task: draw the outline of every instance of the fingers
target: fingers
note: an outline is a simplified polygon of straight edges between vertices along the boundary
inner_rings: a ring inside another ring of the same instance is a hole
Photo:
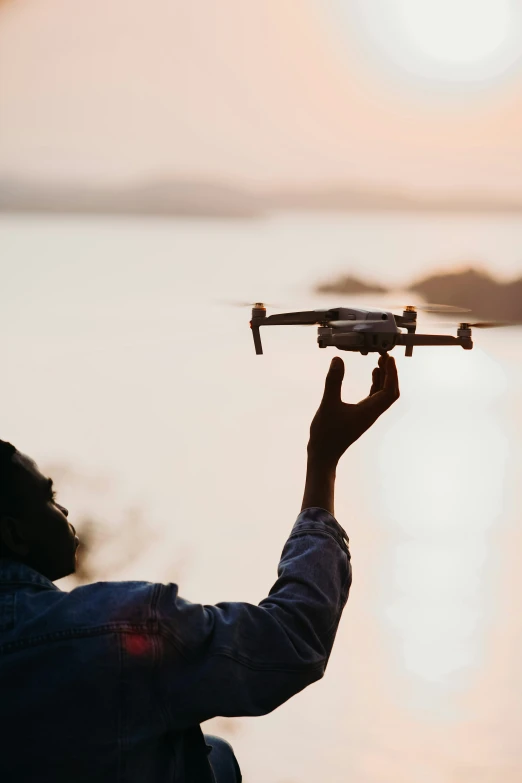
[[[324,393],[322,402],[326,403],[339,402],[341,399],[341,390],[345,369],[343,360],[339,357],[334,357],[331,362],[329,370],[326,377]]]
[[[381,389],[381,375],[379,367],[373,369],[372,376],[372,383],[370,391],[370,396],[371,396]]]
[[[372,385],[370,391],[370,396],[378,391],[383,388],[384,380],[385,376],[384,369],[386,362],[387,353],[380,355],[378,363],[379,366],[374,369],[372,373]]]
[[[374,419],[374,420],[392,405],[400,396],[398,377],[395,360],[387,354],[382,356],[379,362],[380,388],[360,403]]]
[[[386,354],[387,358],[384,367],[385,376],[384,379],[383,390],[386,391],[397,400],[400,395],[398,376],[395,360]]]

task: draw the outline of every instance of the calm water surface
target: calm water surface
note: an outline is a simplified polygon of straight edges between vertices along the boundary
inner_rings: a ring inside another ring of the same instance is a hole
[[[182,594],[193,601],[262,600],[274,581],[279,554],[301,505],[309,424],[320,398],[331,351],[318,351],[314,328],[275,328],[264,333],[265,356],[255,357],[246,311],[223,307],[217,299],[262,299],[290,309],[350,303],[309,294],[314,283],[348,270],[398,289],[433,268],[471,261],[486,264],[504,279],[522,274],[522,220],[511,218],[289,215],[258,222],[12,218],[0,219],[1,273],[0,303],[2,387],[1,434],[45,466],[72,465],[78,476],[65,481],[60,495],[73,521],[90,512],[128,536],[120,517],[124,504],[138,504],[151,526],[152,546],[115,576],[179,582]],[[397,354],[402,392],[400,402],[344,457],[338,472],[337,517],[350,534],[355,579],[326,677],[270,715],[259,719],[215,720],[208,727],[233,741],[248,783],[514,783],[522,778],[521,730],[522,664],[521,488],[522,450],[522,335],[516,330],[476,333],[474,350],[420,349],[411,360]],[[374,359],[346,354],[345,400],[366,395]],[[398,300],[395,294],[368,305]]]

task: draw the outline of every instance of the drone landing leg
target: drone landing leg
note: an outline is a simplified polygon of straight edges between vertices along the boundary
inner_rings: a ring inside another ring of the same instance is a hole
[[[262,355],[263,353],[262,345],[260,335],[259,326],[251,326],[255,349],[256,355]]]

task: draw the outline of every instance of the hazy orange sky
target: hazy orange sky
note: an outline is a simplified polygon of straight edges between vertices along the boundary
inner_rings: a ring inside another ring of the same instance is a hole
[[[150,0],[12,0],[0,6],[0,174],[104,180],[161,175],[223,177],[258,186],[278,182],[334,180],[363,181],[417,188],[465,189],[476,188],[522,194],[522,68],[518,67],[480,88],[407,79],[396,64],[373,42],[359,16],[356,0]]]

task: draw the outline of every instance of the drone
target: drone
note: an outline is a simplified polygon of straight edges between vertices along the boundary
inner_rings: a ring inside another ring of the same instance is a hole
[[[276,314],[267,316],[266,305],[259,302],[252,304],[252,314],[250,322],[256,354],[260,356],[263,352],[259,327],[271,325],[318,325],[318,348],[334,347],[340,350],[356,352],[365,355],[371,352],[387,353],[397,346],[405,346],[405,356],[412,357],[414,346],[461,346],[465,351],[473,348],[472,327],[483,328],[509,324],[500,324],[495,322],[459,323],[456,336],[433,334],[417,334],[417,310],[422,309],[428,312],[459,313],[471,311],[444,305],[405,306],[401,316],[385,310],[338,307]]]

